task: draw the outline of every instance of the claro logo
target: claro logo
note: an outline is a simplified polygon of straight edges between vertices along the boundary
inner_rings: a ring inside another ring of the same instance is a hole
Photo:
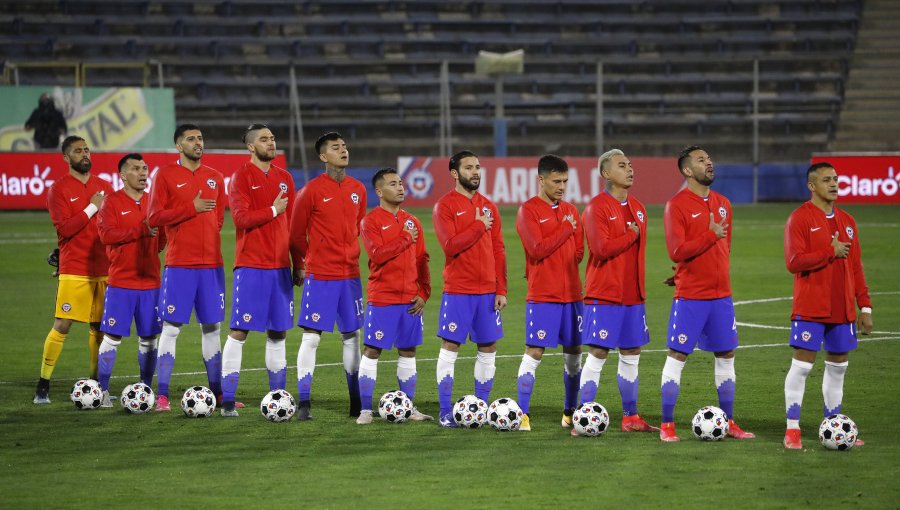
[[[841,174],[838,178],[839,187],[838,196],[886,196],[890,197],[896,195],[900,189],[900,174],[896,174],[892,165],[887,171],[887,178],[868,178],[855,175],[849,176]]]
[[[52,169],[48,166],[42,170],[38,165],[34,165],[34,175],[25,177],[19,176],[9,176],[5,173],[0,173],[0,195],[13,196],[39,196],[45,194],[48,188],[55,182],[54,179],[48,179]]]

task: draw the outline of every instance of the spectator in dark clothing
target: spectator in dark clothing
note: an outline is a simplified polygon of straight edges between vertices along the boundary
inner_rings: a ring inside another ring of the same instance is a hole
[[[55,149],[59,147],[60,140],[60,136],[67,132],[67,125],[64,117],[60,111],[56,109],[54,102],[50,95],[45,93],[41,95],[38,106],[31,114],[25,125],[25,130],[30,130],[34,129],[34,140],[36,148],[47,149]]]

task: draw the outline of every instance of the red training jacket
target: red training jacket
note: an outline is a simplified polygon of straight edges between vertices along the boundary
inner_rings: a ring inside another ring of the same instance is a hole
[[[69,173],[52,185],[48,193],[47,203],[51,220],[57,232],[60,253],[59,260],[59,273],[63,274],[96,277],[108,275],[109,262],[105,247],[100,240],[96,223],[96,214],[89,218],[84,210],[89,204],[92,196],[102,190],[108,197],[114,193],[110,183],[90,174],[87,183],[83,184]]]
[[[569,303],[582,300],[582,285],[579,270],[579,266],[584,254],[584,231],[578,211],[572,204],[561,201],[554,207],[536,195],[524,203],[518,210],[516,222],[516,229],[522,242],[526,257],[525,275],[528,287],[526,300],[532,302]],[[569,214],[576,222],[575,228],[563,218]]]
[[[97,224],[101,241],[105,244],[110,261],[108,285],[120,288],[139,290],[160,288],[160,266],[159,253],[165,246],[165,230],[160,228],[157,236],[151,236],[146,220],[150,200],[146,193],[138,203],[126,194],[123,189],[106,198],[100,209]]]
[[[363,243],[369,258],[368,264],[370,272],[368,280],[367,293],[367,301],[377,306],[408,304],[418,295],[427,302],[431,293],[429,262],[429,255],[426,249],[422,227],[418,219],[407,211],[401,209],[395,216],[381,207],[376,207],[364,217],[362,224],[362,233]],[[404,229],[408,225],[414,226],[419,232],[416,242]]]
[[[593,198],[584,209],[583,218],[589,251],[589,255],[585,278],[585,299],[596,300],[622,305],[631,305],[643,303],[646,299],[645,286],[645,269],[647,226],[648,217],[645,206],[633,196],[627,197],[627,205],[622,205],[617,199],[607,192],[602,192]],[[639,227],[639,235],[634,233],[627,225],[626,208]],[[635,288],[639,289],[636,303],[627,302],[626,295],[632,295]],[[626,267],[632,267],[637,269],[627,274]],[[636,242],[637,250],[633,249]]]
[[[851,322],[857,319],[856,307],[872,307],[861,261],[862,256],[857,227],[853,216],[834,206],[835,220],[838,226],[839,241],[852,243],[843,274],[835,274],[834,251],[831,245],[833,234],[823,211],[810,202],[806,202],[792,213],[786,222],[784,239],[786,267],[794,276],[794,284],[792,316],[800,316],[805,320],[828,319],[832,314],[831,286],[834,278],[844,278],[846,316]]]

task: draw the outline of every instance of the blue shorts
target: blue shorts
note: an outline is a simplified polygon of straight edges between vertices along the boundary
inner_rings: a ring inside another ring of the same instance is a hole
[[[166,266],[163,273],[159,304],[159,315],[162,320],[174,323],[186,324],[190,322],[191,312],[193,308],[197,319],[201,324],[213,324],[222,322],[224,318],[225,303],[224,272],[223,267],[211,268],[193,268],[171,267]]]
[[[276,269],[262,269],[242,267],[234,269],[232,301],[231,327],[235,329],[258,331],[262,332],[268,330],[282,332],[290,330],[293,325],[293,288],[291,270],[286,268]]]
[[[415,348],[423,343],[423,335],[424,317],[411,315],[407,312],[411,304],[402,304],[383,306],[376,306],[369,303],[367,309],[364,344],[371,347],[382,349],[390,349],[394,347],[401,349]]]
[[[500,312],[495,310],[496,293],[475,295],[443,293],[440,311],[437,336],[456,343],[465,344],[468,336],[477,344],[491,344],[503,337],[503,328]]]
[[[336,321],[340,333],[348,333],[361,329],[363,322],[363,306],[361,284],[359,278],[338,280],[317,280],[311,275],[305,279],[302,291],[301,310],[298,314],[297,326],[317,331],[332,332]]]
[[[162,329],[162,323],[157,312],[159,289],[135,290],[108,286],[106,291],[103,315],[100,330],[105,333],[122,337],[130,336],[132,322],[135,323],[137,335],[141,337],[150,337],[158,335]]]
[[[583,302],[561,303],[540,303],[528,302],[526,306],[525,344],[530,347],[555,348],[559,346],[568,347],[581,345],[583,310]]]
[[[583,344],[610,349],[631,349],[643,346],[650,342],[648,325],[646,324],[645,304],[627,305],[597,304],[585,305]]]
[[[818,352],[823,344],[826,352],[835,353],[845,353],[856,349],[858,345],[855,322],[843,323],[822,323],[798,320],[793,320],[790,341],[790,346]]]
[[[731,296],[718,299],[702,300],[674,299],[671,309],[667,339],[667,345],[670,349],[690,355],[698,344],[700,349],[709,352],[724,352],[736,349],[738,345],[738,337],[734,309]]]

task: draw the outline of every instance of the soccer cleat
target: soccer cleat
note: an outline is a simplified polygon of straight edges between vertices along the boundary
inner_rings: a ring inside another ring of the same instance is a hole
[[[520,431],[531,431],[530,420],[529,415],[527,414],[523,414],[522,417],[520,425],[518,429]]]
[[[650,432],[659,431],[660,429],[652,426],[645,421],[638,415],[633,415],[629,416],[623,416],[621,427],[622,432]]]
[[[224,403],[220,410],[221,416],[226,417],[238,417],[240,416],[236,408],[236,403],[230,402],[228,403]]]
[[[854,442],[854,446],[864,446],[865,444],[864,440],[858,439]]]
[[[565,409],[561,421],[561,428],[573,428],[573,419],[574,409]]]
[[[33,400],[33,404],[37,404],[42,405],[51,403],[49,396],[49,391],[50,381],[47,379],[39,378],[35,391]]]
[[[431,421],[434,419],[432,416],[425,414],[420,411],[414,406],[412,412],[409,418],[410,421]],[[366,411],[362,411],[363,413]]]
[[[102,408],[110,408],[114,407],[110,397],[110,394],[108,390],[104,390],[103,395],[100,406]]]
[[[221,394],[216,397],[216,403],[217,407],[222,407],[224,402],[224,396]],[[238,401],[234,401],[234,406],[236,409],[240,409],[245,408],[245,407],[244,403]]]
[[[677,435],[675,431],[675,427],[674,422],[663,422],[659,430],[660,440],[664,442],[677,442],[681,440]]]
[[[748,432],[743,431],[733,420],[729,420],[729,428],[727,434],[727,436],[737,439],[752,439],[756,437],[754,433]]]
[[[447,413],[440,416],[439,422],[439,426],[443,428],[458,428],[459,426],[454,419],[451,413]]]
[[[372,410],[361,410],[359,415],[356,420],[357,425],[367,425],[373,423],[373,414]]]
[[[801,431],[798,427],[797,429],[786,429],[783,444],[786,449],[802,449]]]
[[[306,401],[300,401],[298,404],[295,419],[299,421],[305,421],[314,419],[311,413],[311,404],[308,400]]]
[[[154,410],[157,412],[170,412],[170,404],[168,396],[158,395],[156,401]]]

